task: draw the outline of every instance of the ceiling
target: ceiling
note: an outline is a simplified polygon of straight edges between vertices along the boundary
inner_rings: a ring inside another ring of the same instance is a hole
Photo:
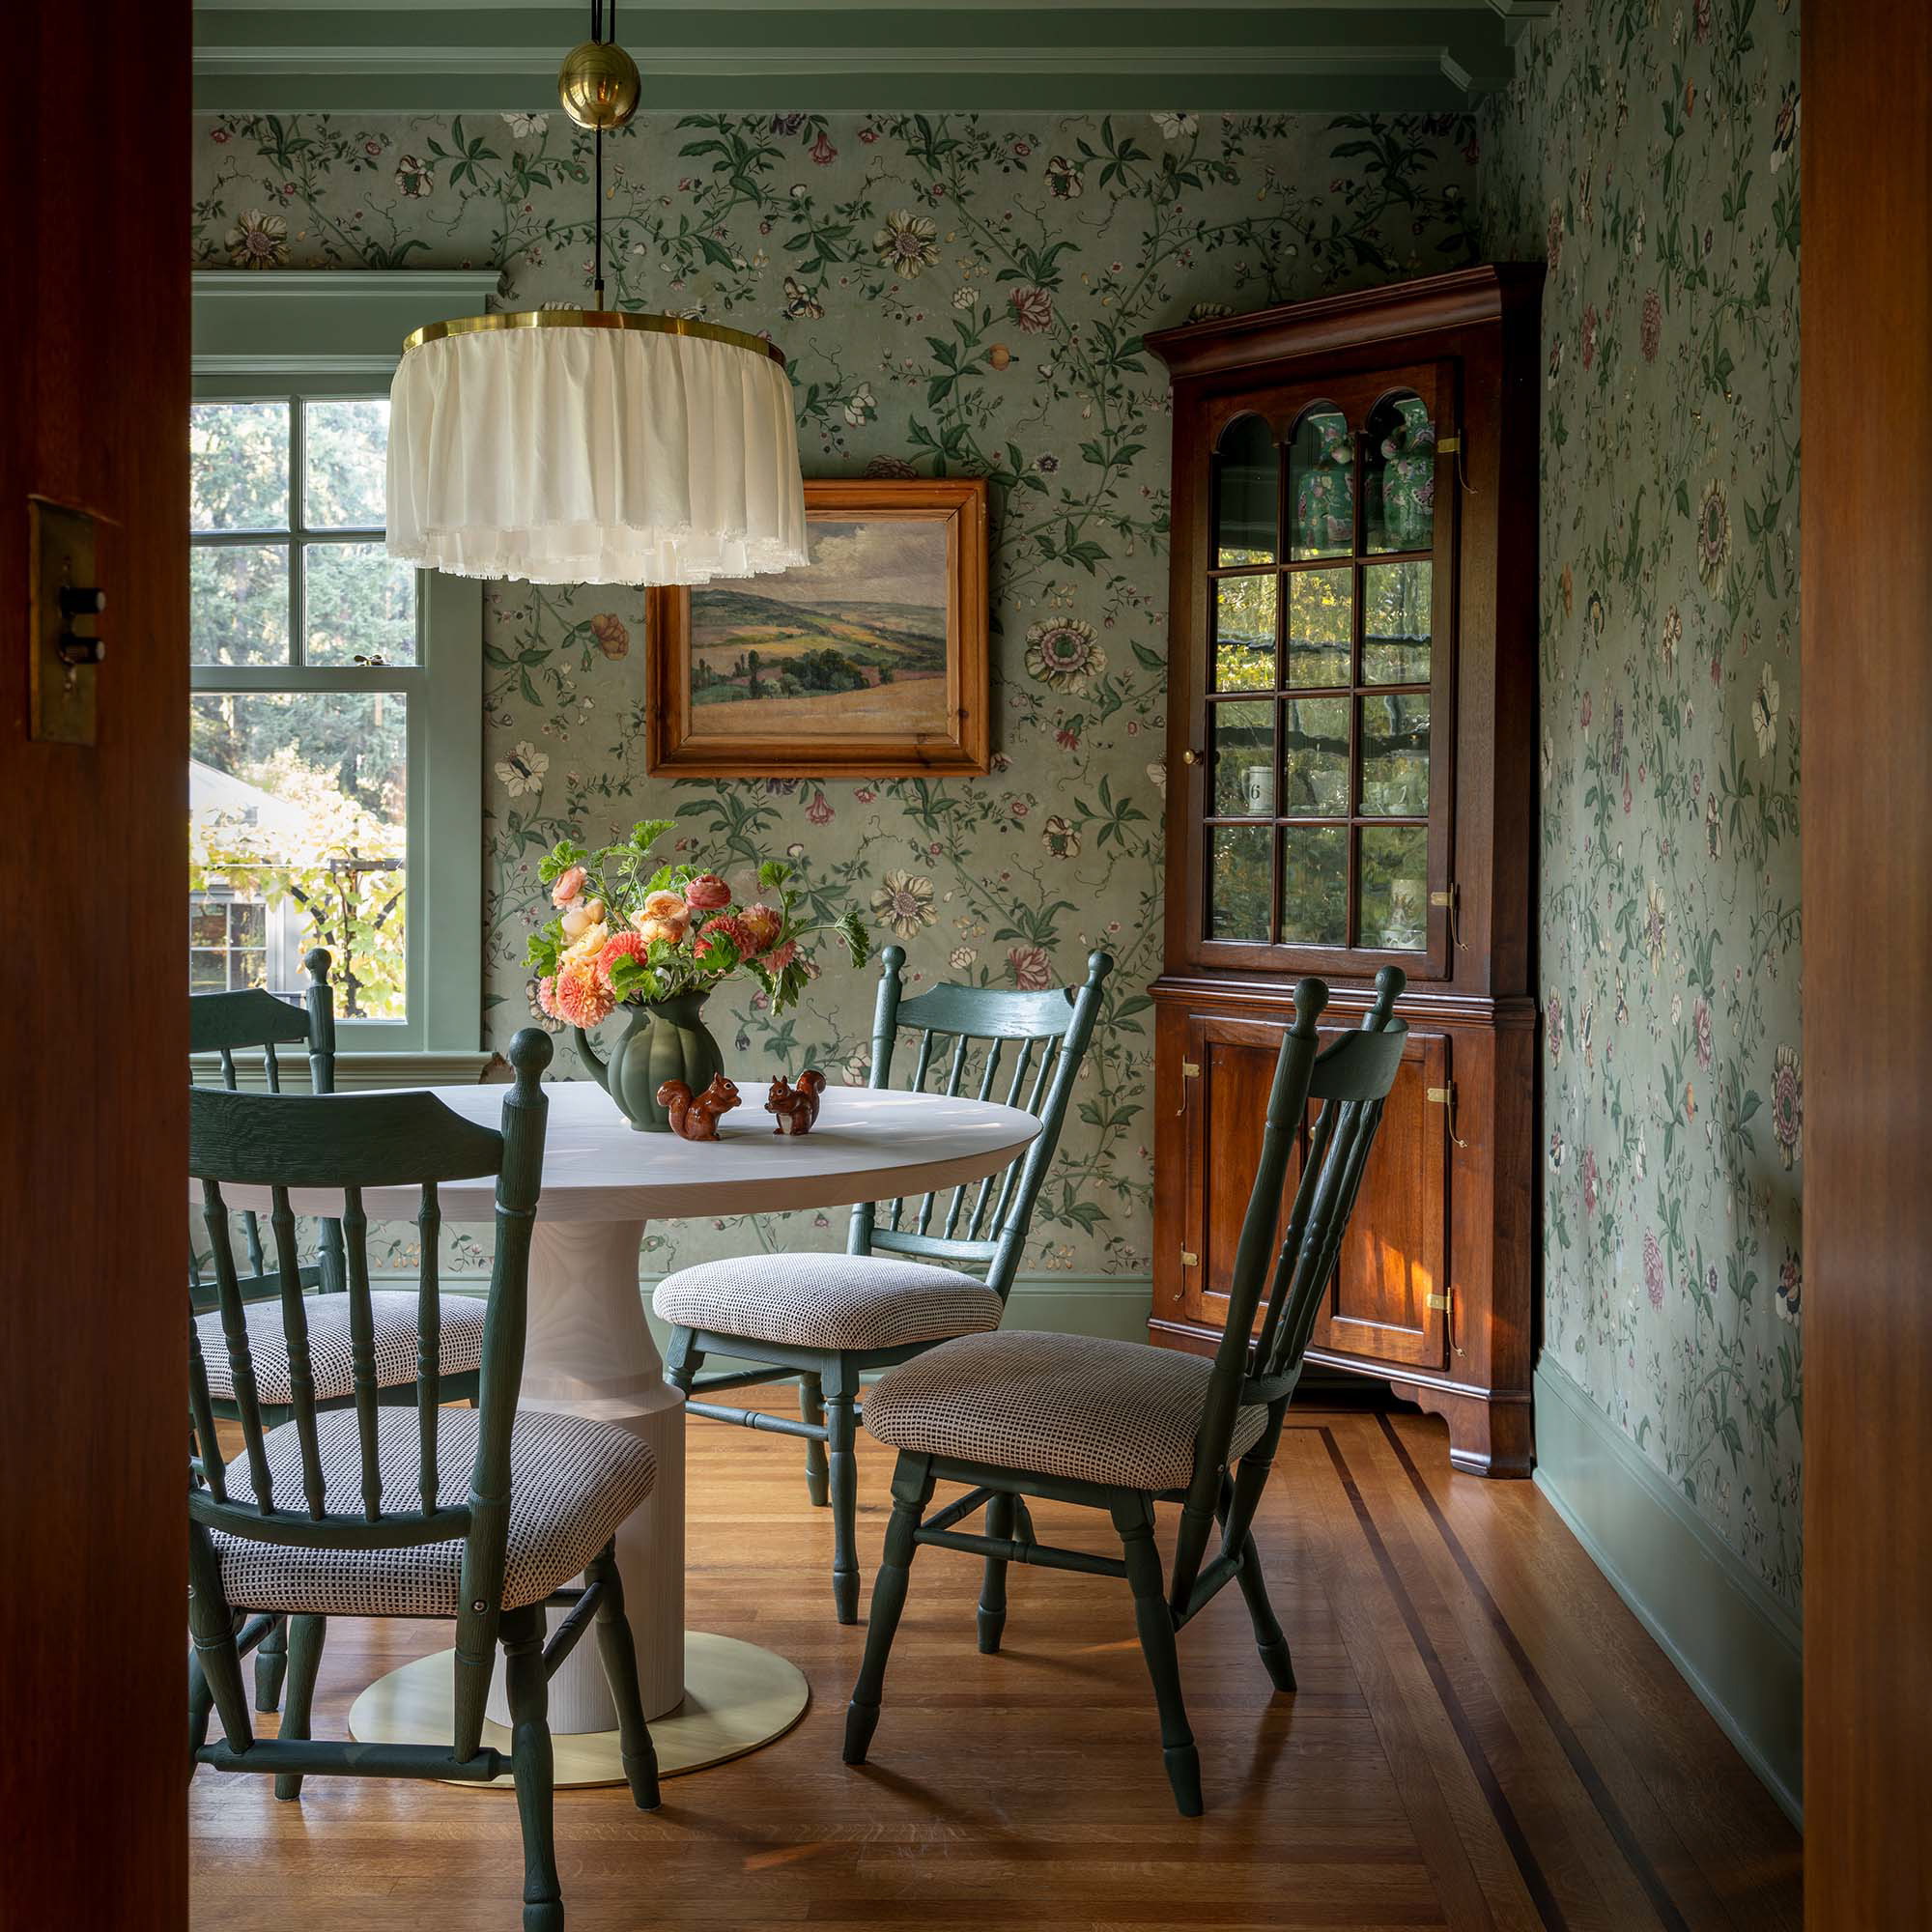
[[[961,0],[719,0],[681,6],[624,0],[619,35],[641,68],[646,109],[989,111],[1020,113],[1170,109],[1262,112],[1461,110],[1511,79],[1515,44],[1525,22],[1552,13],[1555,0],[1038,0],[1026,8],[965,4]],[[561,53],[588,34],[588,6],[451,0],[203,0],[196,8],[195,103],[202,109],[238,112],[532,110],[552,102]]]

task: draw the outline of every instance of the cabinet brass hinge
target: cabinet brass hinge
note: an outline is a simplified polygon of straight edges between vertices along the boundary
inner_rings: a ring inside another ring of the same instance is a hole
[[[1428,1310],[1437,1312],[1448,1312],[1452,1306],[1452,1297],[1448,1294],[1430,1293],[1426,1297],[1426,1306]]]
[[[1452,884],[1448,889],[1433,892],[1428,895],[1431,906],[1445,908],[1448,913],[1449,934],[1452,944],[1457,951],[1465,950],[1460,934],[1460,888]]]
[[[1444,454],[1453,454],[1459,452],[1462,446],[1460,436],[1439,437],[1436,445],[1437,449]]]
[[[1200,1064],[1189,1061],[1182,1061],[1180,1068],[1182,1083],[1179,1103],[1174,1111],[1177,1118],[1186,1113],[1188,1091],[1185,1083],[1189,1080],[1198,1078],[1201,1072]]]
[[[1448,1110],[1448,1128],[1450,1139],[1459,1148],[1464,1148],[1469,1144],[1456,1132],[1457,1088],[1452,1080],[1447,1086],[1426,1088],[1426,1100],[1431,1104],[1442,1105]]]
[[[1199,1265],[1199,1256],[1190,1250],[1182,1249],[1180,1253],[1180,1261],[1182,1265],[1186,1267],[1194,1267]]]

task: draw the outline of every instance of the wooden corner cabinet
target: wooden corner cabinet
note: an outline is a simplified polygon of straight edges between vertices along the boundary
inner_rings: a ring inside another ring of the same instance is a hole
[[[1539,267],[1483,267],[1174,329],[1148,338],[1174,377],[1173,529],[1164,970],[1155,984],[1157,1125],[1152,1338],[1206,1352],[1218,1337],[1275,1054],[1299,976],[1323,977],[1335,1028],[1360,1023],[1379,966],[1404,969],[1409,1041],[1308,1359],[1373,1377],[1447,1419],[1456,1467],[1515,1477],[1530,1470],[1537,1072],[1533,933]]]

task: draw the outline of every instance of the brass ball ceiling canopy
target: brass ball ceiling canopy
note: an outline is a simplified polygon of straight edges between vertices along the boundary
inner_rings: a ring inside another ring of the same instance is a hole
[[[558,75],[558,95],[562,106],[572,122],[590,131],[615,130],[627,124],[637,111],[640,96],[640,77],[637,66],[627,52],[612,42],[594,39],[575,47],[565,58]],[[614,5],[611,25],[614,33]]]
[[[593,309],[554,307],[430,323],[410,334],[391,389],[387,548],[391,556],[453,574],[551,583],[692,584],[784,570],[809,560],[796,431],[783,354],[762,337],[698,319],[607,309],[603,272],[603,135],[628,124],[640,102],[639,70],[614,40],[616,0],[591,0],[591,39],[567,54],[558,76],[558,99],[572,121],[593,134]]]

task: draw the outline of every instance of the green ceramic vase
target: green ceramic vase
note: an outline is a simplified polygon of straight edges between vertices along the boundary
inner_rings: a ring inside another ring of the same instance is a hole
[[[666,1081],[681,1080],[696,1096],[724,1069],[721,1050],[701,1019],[708,992],[693,992],[651,1004],[629,1007],[629,1026],[607,1060],[600,1057],[582,1028],[574,1029],[579,1048],[592,1073],[637,1131],[671,1132],[669,1118],[657,1099],[658,1090]]]

